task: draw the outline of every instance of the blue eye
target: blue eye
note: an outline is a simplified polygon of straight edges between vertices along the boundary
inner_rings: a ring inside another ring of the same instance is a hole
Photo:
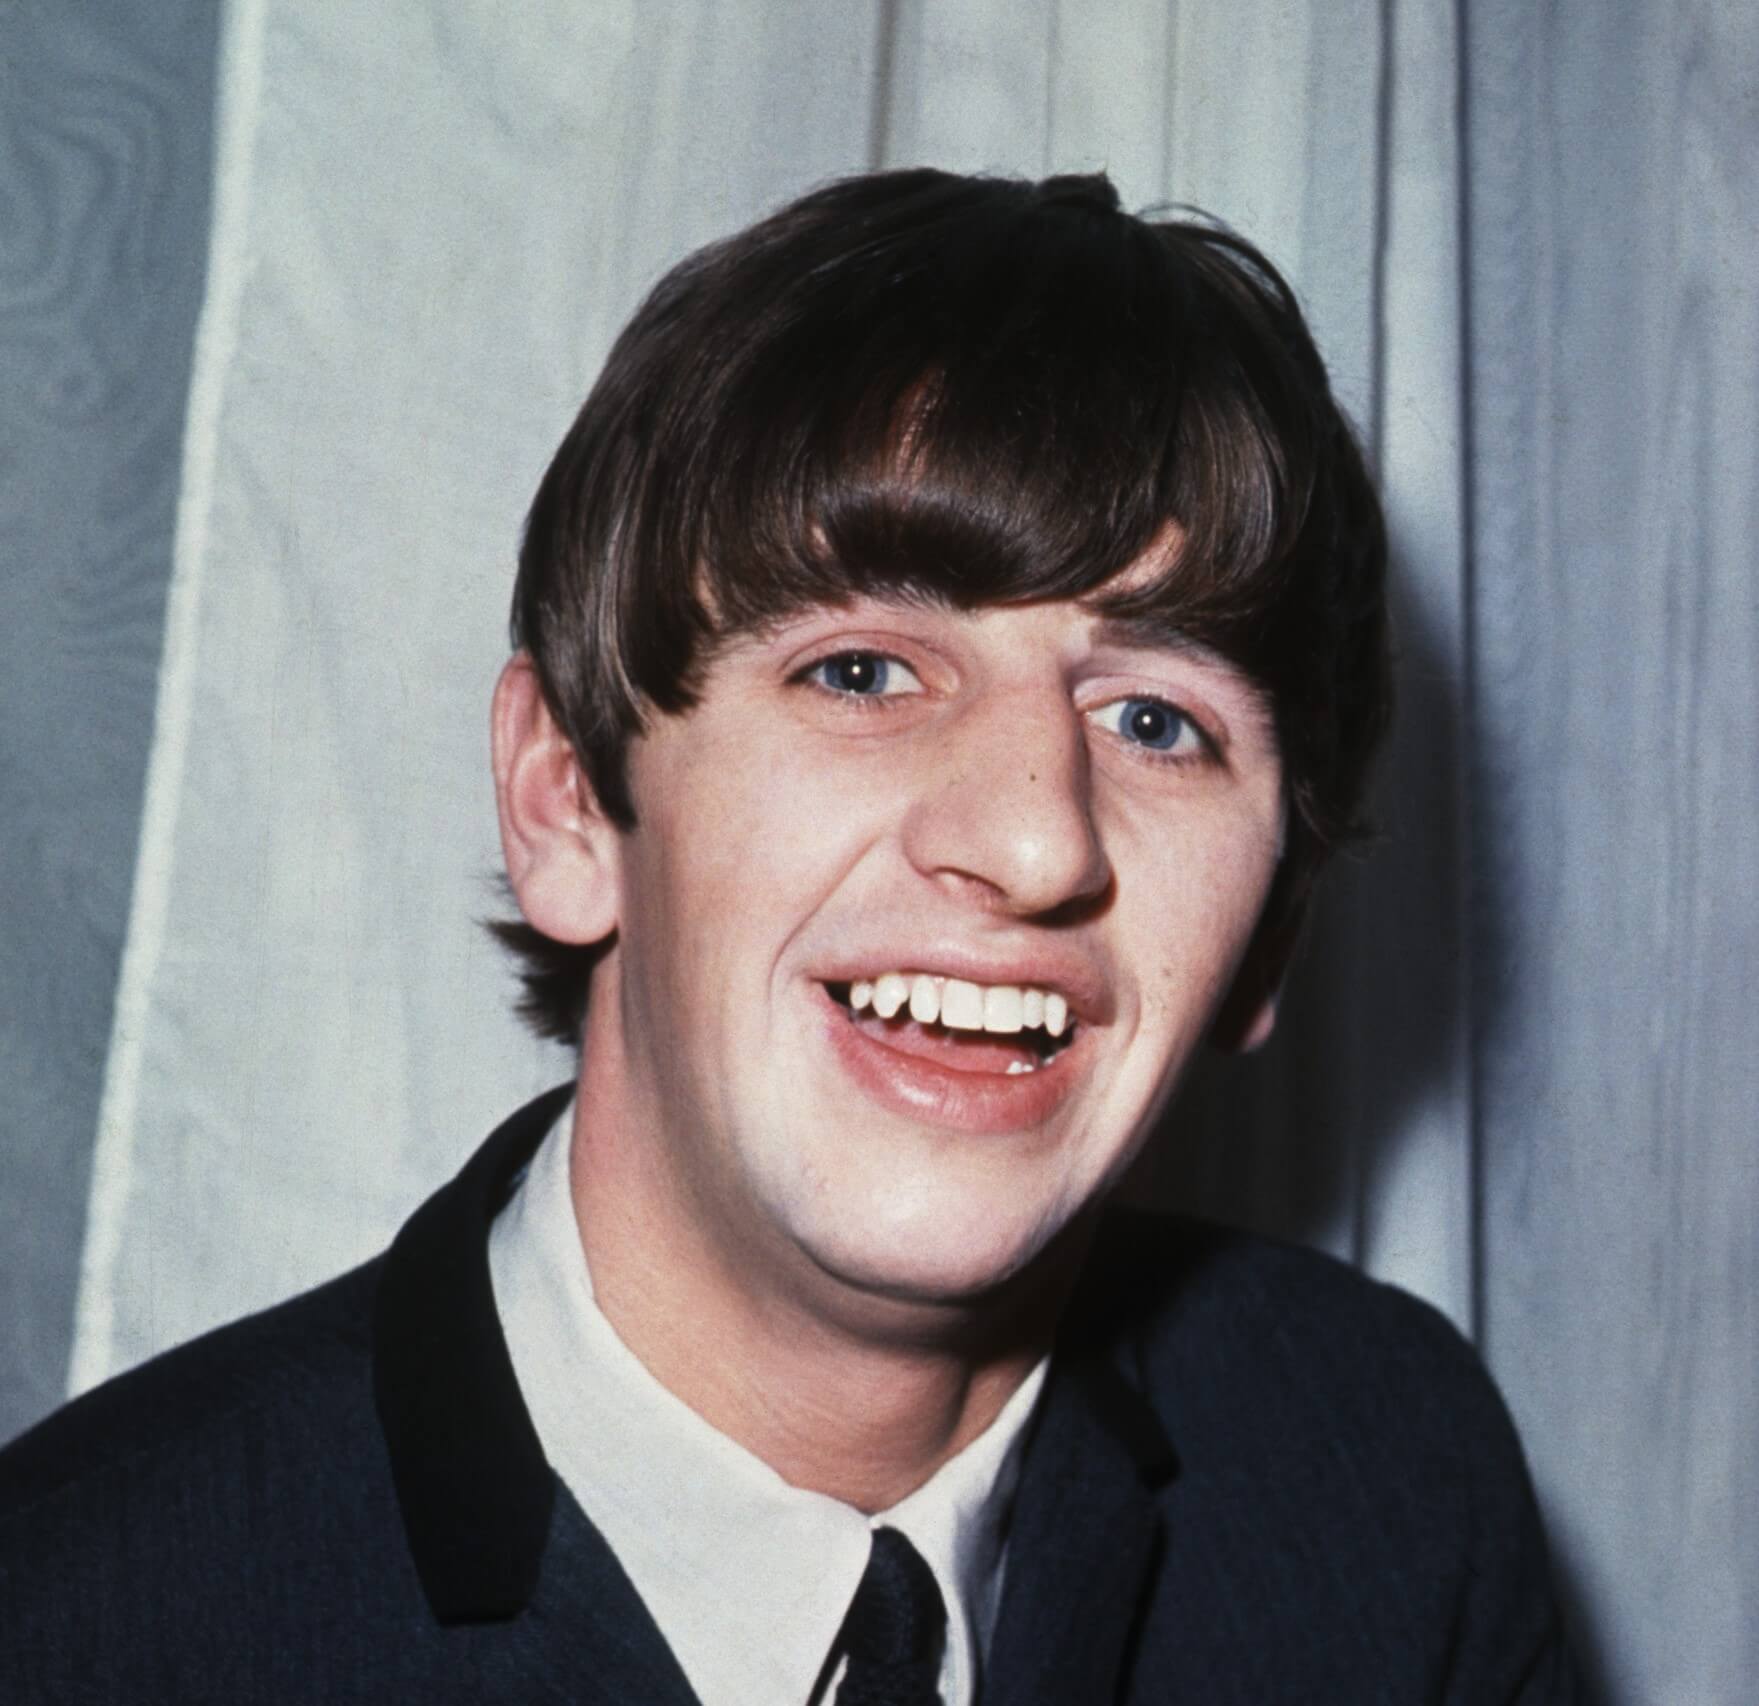
[[[876,698],[920,691],[920,684],[906,665],[885,655],[866,651],[847,651],[824,659],[807,670],[807,678],[831,692],[848,697]]]
[[[1157,753],[1172,753],[1201,748],[1204,744],[1201,732],[1186,714],[1160,700],[1149,698],[1123,698],[1097,708],[1092,714],[1100,724],[1127,742]]]

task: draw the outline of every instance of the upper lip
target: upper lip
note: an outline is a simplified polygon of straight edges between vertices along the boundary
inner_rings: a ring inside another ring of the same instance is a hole
[[[917,940],[868,949],[842,949],[813,973],[823,983],[851,983],[859,979],[873,979],[888,972],[953,977],[980,984],[1018,985],[1062,994],[1077,1020],[1090,1024],[1104,1023],[1111,1017],[1111,997],[1106,983],[1092,963],[1067,951],[1048,947],[1007,949],[997,946],[979,947],[967,942]]]

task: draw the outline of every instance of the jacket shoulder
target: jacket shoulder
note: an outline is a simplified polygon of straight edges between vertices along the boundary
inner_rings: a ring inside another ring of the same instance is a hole
[[[1373,1507],[1382,1522],[1478,1529],[1496,1509],[1524,1521],[1533,1501],[1524,1454],[1501,1395],[1464,1335],[1434,1306],[1329,1256],[1195,1219],[1128,1212],[1109,1223],[1098,1255],[1089,1318],[1163,1420],[1189,1472],[1205,1476]]]
[[[1190,1664],[1257,1679],[1239,1698],[1367,1698],[1354,1690],[1364,1676],[1409,1677],[1412,1685],[1374,1698],[1573,1700],[1576,1684],[1551,1588],[1543,1534],[1521,1445],[1501,1396],[1467,1339],[1433,1306],[1324,1255],[1187,1218],[1125,1213],[1107,1223],[1091,1270],[1090,1325],[1166,1427],[1179,1467],[1166,1495],[1184,1545],[1168,1558],[1162,1607],[1145,1631],[1146,1666]],[[1241,1605],[1257,1607],[1252,1625],[1233,1622]],[[1261,1638],[1233,1641],[1242,1626]]]
[[[49,1502],[79,1500],[81,1490],[126,1474],[137,1479],[180,1462],[211,1463],[220,1440],[288,1431],[321,1412],[333,1419],[370,1401],[370,1313],[379,1262],[375,1261],[278,1305],[212,1331],[115,1377],[70,1402],[0,1451],[0,1532]]]
[[[1220,1393],[1262,1400],[1277,1386],[1304,1387],[1328,1393],[1365,1387],[1382,1398],[1411,1382],[1489,1388],[1476,1353],[1453,1323],[1432,1305],[1326,1254],[1191,1217],[1126,1210],[1107,1217],[1088,1279],[1093,1319],[1101,1332],[1129,1338],[1151,1387],[1173,1383],[1187,1392],[1195,1375],[1206,1374]]]
[[[420,1590],[406,1555],[389,1466],[374,1408],[370,1324],[376,1268],[368,1267],[169,1352],[73,1401],[0,1454],[0,1697],[10,1700],[357,1698],[349,1669],[361,1659],[359,1630],[411,1622],[421,1610]]]

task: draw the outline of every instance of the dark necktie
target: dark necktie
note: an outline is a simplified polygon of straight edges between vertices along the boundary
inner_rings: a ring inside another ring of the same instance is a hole
[[[842,1645],[849,1661],[836,1695],[836,1706],[935,1706],[939,1702],[938,1679],[946,1629],[946,1612],[940,1590],[927,1563],[899,1531],[882,1527],[874,1531],[869,1561],[842,1627]]]

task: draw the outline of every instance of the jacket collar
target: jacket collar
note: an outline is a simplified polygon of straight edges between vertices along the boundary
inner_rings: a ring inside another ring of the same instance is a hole
[[[494,1301],[488,1261],[489,1225],[573,1090],[565,1084],[529,1103],[495,1131],[454,1179],[433,1195],[406,1223],[385,1257],[373,1313],[373,1370],[375,1399],[411,1552],[423,1589],[436,1616],[446,1623],[507,1618],[524,1608],[536,1586],[557,1488],[516,1381]]]
[[[489,1226],[573,1090],[565,1084],[531,1102],[495,1131],[455,1179],[435,1193],[403,1227],[385,1258],[374,1313],[374,1394],[412,1555],[433,1613],[447,1623],[507,1619],[525,1608],[537,1585],[558,1488],[518,1387],[493,1296],[488,1257]],[[1114,1362],[1116,1334],[1097,1287],[1086,1286],[1065,1322],[1026,1456],[1011,1526],[1007,1585],[987,1668],[985,1702],[1112,1699],[1131,1625],[1159,1543],[1157,1492],[1176,1472],[1176,1457],[1151,1406]]]
[[[1103,1353],[1066,1350],[1058,1346],[1037,1427],[1028,1448],[1010,1532],[1006,1584],[983,1691],[984,1706],[1024,1706],[1043,1701],[1105,1702],[1118,1698],[1128,1646],[1164,1540],[1157,1492],[1177,1474],[1177,1459],[1149,1405]]]

